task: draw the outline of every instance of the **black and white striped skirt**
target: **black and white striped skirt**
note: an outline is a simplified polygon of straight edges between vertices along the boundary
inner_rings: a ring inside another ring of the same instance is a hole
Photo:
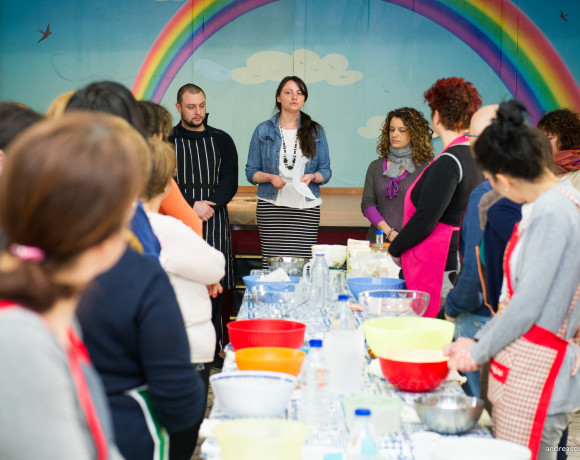
[[[302,209],[280,206],[258,199],[256,218],[261,242],[262,260],[263,267],[267,267],[266,258],[275,256],[312,257],[311,246],[317,244],[318,231],[320,220],[320,206]]]

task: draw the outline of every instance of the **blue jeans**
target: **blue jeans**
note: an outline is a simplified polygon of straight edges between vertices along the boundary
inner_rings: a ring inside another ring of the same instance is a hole
[[[471,314],[460,314],[456,319],[455,338],[462,337],[473,338],[478,331],[489,321],[490,317]],[[468,372],[464,374],[467,380],[463,387],[466,394],[476,397],[481,397],[480,372],[479,370],[471,372]]]

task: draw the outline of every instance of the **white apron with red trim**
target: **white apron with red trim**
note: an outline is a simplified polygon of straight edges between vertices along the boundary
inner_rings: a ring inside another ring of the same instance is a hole
[[[494,437],[506,440],[526,446],[532,451],[532,460],[536,459],[549,406],[557,377],[565,357],[569,342],[564,340],[569,316],[577,301],[580,291],[579,285],[570,305],[564,321],[557,334],[539,326],[535,325],[524,335],[499,352],[490,362],[488,389],[488,397],[493,406],[492,417]],[[514,291],[509,263],[520,235],[519,226],[517,223],[507,246],[504,257],[504,279],[507,286],[507,298],[502,300],[498,314],[502,314],[503,309],[508,308]],[[557,190],[569,196],[564,190]],[[578,207],[580,205],[571,197]]]

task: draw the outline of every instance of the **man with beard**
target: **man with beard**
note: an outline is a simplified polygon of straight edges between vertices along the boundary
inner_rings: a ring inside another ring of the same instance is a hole
[[[176,107],[181,116],[181,120],[174,128],[170,141],[175,144],[177,164],[177,182],[183,195],[203,222],[203,236],[206,241],[224,254],[226,261],[226,273],[222,283],[223,289],[232,289],[234,285],[233,272],[233,261],[227,205],[236,193],[238,184],[238,159],[235,145],[231,137],[225,132],[207,125],[206,98],[204,91],[194,84],[186,84],[178,90]],[[216,360],[220,361],[219,354],[222,344],[223,329],[221,316],[223,297],[221,293],[212,300],[212,321],[216,330],[217,341],[216,350]]]

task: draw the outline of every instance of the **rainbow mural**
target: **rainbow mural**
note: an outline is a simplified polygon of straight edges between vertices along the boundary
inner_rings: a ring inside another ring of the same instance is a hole
[[[148,99],[156,102],[160,102],[173,79],[188,59],[206,40],[223,27],[244,14],[254,9],[278,0],[188,0],[169,21],[158,36],[143,62],[132,87],[132,91],[137,99]]]
[[[433,21],[453,34],[468,45],[492,68],[514,97],[522,99],[529,108],[532,121],[536,122],[544,112],[563,107],[569,107],[580,112],[580,88],[568,68],[550,42],[531,20],[516,6],[508,0],[383,0],[389,3],[405,8]],[[278,0],[189,0],[170,20],[156,39],[142,64],[132,88],[133,92],[138,99],[149,99],[160,102],[177,73],[193,53],[211,36],[230,22],[250,11]]]

